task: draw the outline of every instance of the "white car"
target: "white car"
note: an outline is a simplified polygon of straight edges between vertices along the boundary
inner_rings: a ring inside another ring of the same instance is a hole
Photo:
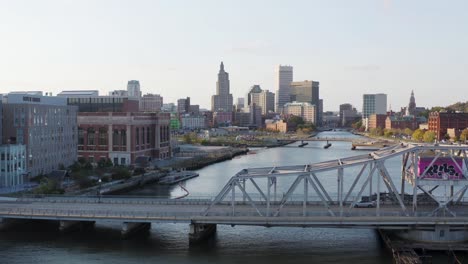
[[[376,207],[376,201],[369,201],[363,202],[365,201],[359,201],[361,202],[357,202],[354,207],[357,208],[371,208]]]

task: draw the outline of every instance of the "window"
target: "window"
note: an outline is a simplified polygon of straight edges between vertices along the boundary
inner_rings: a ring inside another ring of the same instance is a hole
[[[145,143],[145,128],[144,127],[142,128],[141,139],[142,145],[146,144]]]
[[[118,162],[118,158],[113,158],[113,165],[115,166],[119,164]]]
[[[99,128],[99,145],[107,145],[107,129],[105,128]]]
[[[140,137],[138,136],[140,136],[139,129],[140,128],[136,128],[136,145],[139,145],[139,141]]]
[[[127,144],[126,131],[127,130],[123,129],[121,131],[121,144],[122,146],[126,146]]]
[[[121,163],[119,164],[124,165],[126,164],[126,159],[125,158],[121,158]]]
[[[150,144],[150,129],[151,128],[147,127],[147,144]]]
[[[84,145],[84,132],[82,128],[78,128],[78,145]]]
[[[93,128],[88,128],[87,133],[87,141],[88,139],[87,145],[96,145],[95,138],[95,129]]]
[[[118,146],[119,144],[119,136],[118,132],[119,134],[118,130],[114,130],[113,133],[113,144],[114,146]]]

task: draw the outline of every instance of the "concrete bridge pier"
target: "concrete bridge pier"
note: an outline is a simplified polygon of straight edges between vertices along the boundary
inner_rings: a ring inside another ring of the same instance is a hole
[[[20,219],[4,218],[0,218],[0,231],[3,231],[8,229],[17,225],[23,224],[29,222],[29,220],[25,219]]]
[[[427,243],[458,243],[468,241],[468,228],[461,226],[439,225],[427,228],[423,227],[405,230],[396,230],[392,231],[395,235],[399,237],[407,240],[416,241]]]
[[[151,223],[142,222],[144,223],[138,222],[123,222],[121,232],[121,234],[124,239],[129,237],[137,233],[149,231],[151,227]]]
[[[95,222],[93,221],[65,221],[61,220],[63,221],[59,221],[59,231],[62,232],[71,232],[77,230],[83,231],[86,230],[93,228],[94,228]]]
[[[217,225],[215,224],[201,224],[191,223],[190,225],[189,238],[189,243],[195,243],[200,242],[211,237],[215,234],[217,229]]]

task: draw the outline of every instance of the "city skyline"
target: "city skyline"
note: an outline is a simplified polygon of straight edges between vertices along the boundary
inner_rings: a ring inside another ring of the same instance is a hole
[[[358,109],[362,108],[362,93],[386,93],[393,110],[406,106],[408,96],[413,89],[418,97],[418,105],[428,107],[466,101],[468,53],[465,48],[468,43],[468,29],[458,25],[468,24],[468,19],[463,13],[468,3],[457,1],[441,4],[436,1],[415,1],[402,3],[394,1],[328,1],[314,2],[298,1],[286,4],[274,1],[256,1],[252,3],[204,1],[198,3],[184,2],[184,9],[180,12],[180,1],[71,1],[13,1],[0,3],[0,30],[4,40],[0,45],[0,88],[1,92],[32,90],[42,90],[56,94],[65,90],[99,90],[101,94],[124,89],[128,80],[140,80],[142,93],[162,94],[166,102],[173,102],[182,97],[191,97],[193,101],[208,109],[216,82],[214,75],[221,60],[229,67],[232,94],[236,98],[244,95],[253,84],[274,92],[275,68],[279,64],[294,66],[295,81],[310,80],[320,81],[325,111],[337,111],[340,104],[351,103]],[[440,102],[439,96],[426,96],[437,94],[441,89],[449,92],[444,94],[444,102]],[[287,21],[275,18],[281,12],[286,13]],[[315,10],[314,15],[310,16],[310,10]]]

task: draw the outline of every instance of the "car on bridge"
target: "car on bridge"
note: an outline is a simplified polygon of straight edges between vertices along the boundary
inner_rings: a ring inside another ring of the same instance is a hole
[[[354,207],[357,208],[371,208],[376,207],[376,201],[359,201],[361,202],[357,202]]]

